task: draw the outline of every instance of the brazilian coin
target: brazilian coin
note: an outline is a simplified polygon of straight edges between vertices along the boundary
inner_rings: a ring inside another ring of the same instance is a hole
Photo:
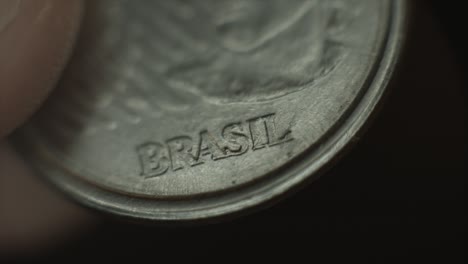
[[[405,27],[405,3],[401,0],[195,0],[98,0],[89,1],[76,51],[55,92],[36,116],[17,133],[15,138],[18,148],[36,169],[60,189],[86,205],[107,212],[136,219],[169,221],[200,220],[242,212],[273,201],[304,183],[314,179],[356,139],[383,96],[398,56]]]

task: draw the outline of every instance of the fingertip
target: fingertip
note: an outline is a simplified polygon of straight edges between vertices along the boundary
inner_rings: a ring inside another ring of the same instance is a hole
[[[19,125],[38,108],[57,81],[68,59],[79,28],[83,7],[83,0],[2,0],[1,6],[0,33],[0,138],[10,132]]]

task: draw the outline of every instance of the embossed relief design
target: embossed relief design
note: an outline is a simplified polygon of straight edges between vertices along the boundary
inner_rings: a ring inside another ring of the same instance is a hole
[[[76,105],[68,117],[72,117],[75,122],[86,119],[84,114],[87,110],[95,112],[96,126],[88,127],[88,133],[101,129],[114,130],[121,124],[136,124],[148,117],[158,117],[166,113],[182,111],[197,103],[231,104],[271,100],[300,90],[329,73],[340,60],[340,42],[337,36],[349,19],[346,14],[350,9],[344,0],[235,0],[142,0],[136,1],[114,0],[101,0],[90,5],[91,14],[85,27],[82,40],[77,53],[62,83],[61,93],[66,93],[72,102],[59,102],[62,111]]]
[[[250,150],[254,151],[283,144],[293,140],[292,131],[288,128],[279,128],[276,121],[276,114],[269,114],[240,122],[236,122],[225,125],[222,129],[216,128],[200,131],[196,138],[185,135],[179,136],[169,139],[164,143],[152,141],[145,142],[137,147],[136,151],[138,155],[141,167],[141,176],[148,179],[164,175],[169,171],[177,171],[186,168],[198,166],[210,161],[215,161],[243,155]]]

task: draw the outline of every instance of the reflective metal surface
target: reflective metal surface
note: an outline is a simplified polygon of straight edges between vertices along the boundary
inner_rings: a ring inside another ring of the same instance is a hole
[[[81,38],[75,54],[56,92],[38,116],[16,135],[23,153],[42,173],[63,190],[89,206],[124,216],[160,220],[186,220],[210,218],[245,210],[272,200],[305,182],[316,178],[325,166],[335,159],[344,148],[354,141],[383,95],[397,57],[404,28],[404,5],[402,1],[370,0],[216,1],[212,0],[182,1],[148,1],[101,0],[90,2]]]

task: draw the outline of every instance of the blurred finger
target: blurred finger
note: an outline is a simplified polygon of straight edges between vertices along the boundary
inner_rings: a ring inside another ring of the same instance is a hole
[[[66,200],[58,194],[54,192],[30,170],[6,142],[0,142],[0,255],[7,253],[11,254],[15,252],[28,253],[35,253],[48,249],[73,237],[90,228],[94,222],[93,218],[88,212]]]
[[[78,30],[82,9],[82,0],[0,0],[0,138],[8,133],[26,119],[39,106],[56,82],[61,71],[64,66],[72,48]]]

